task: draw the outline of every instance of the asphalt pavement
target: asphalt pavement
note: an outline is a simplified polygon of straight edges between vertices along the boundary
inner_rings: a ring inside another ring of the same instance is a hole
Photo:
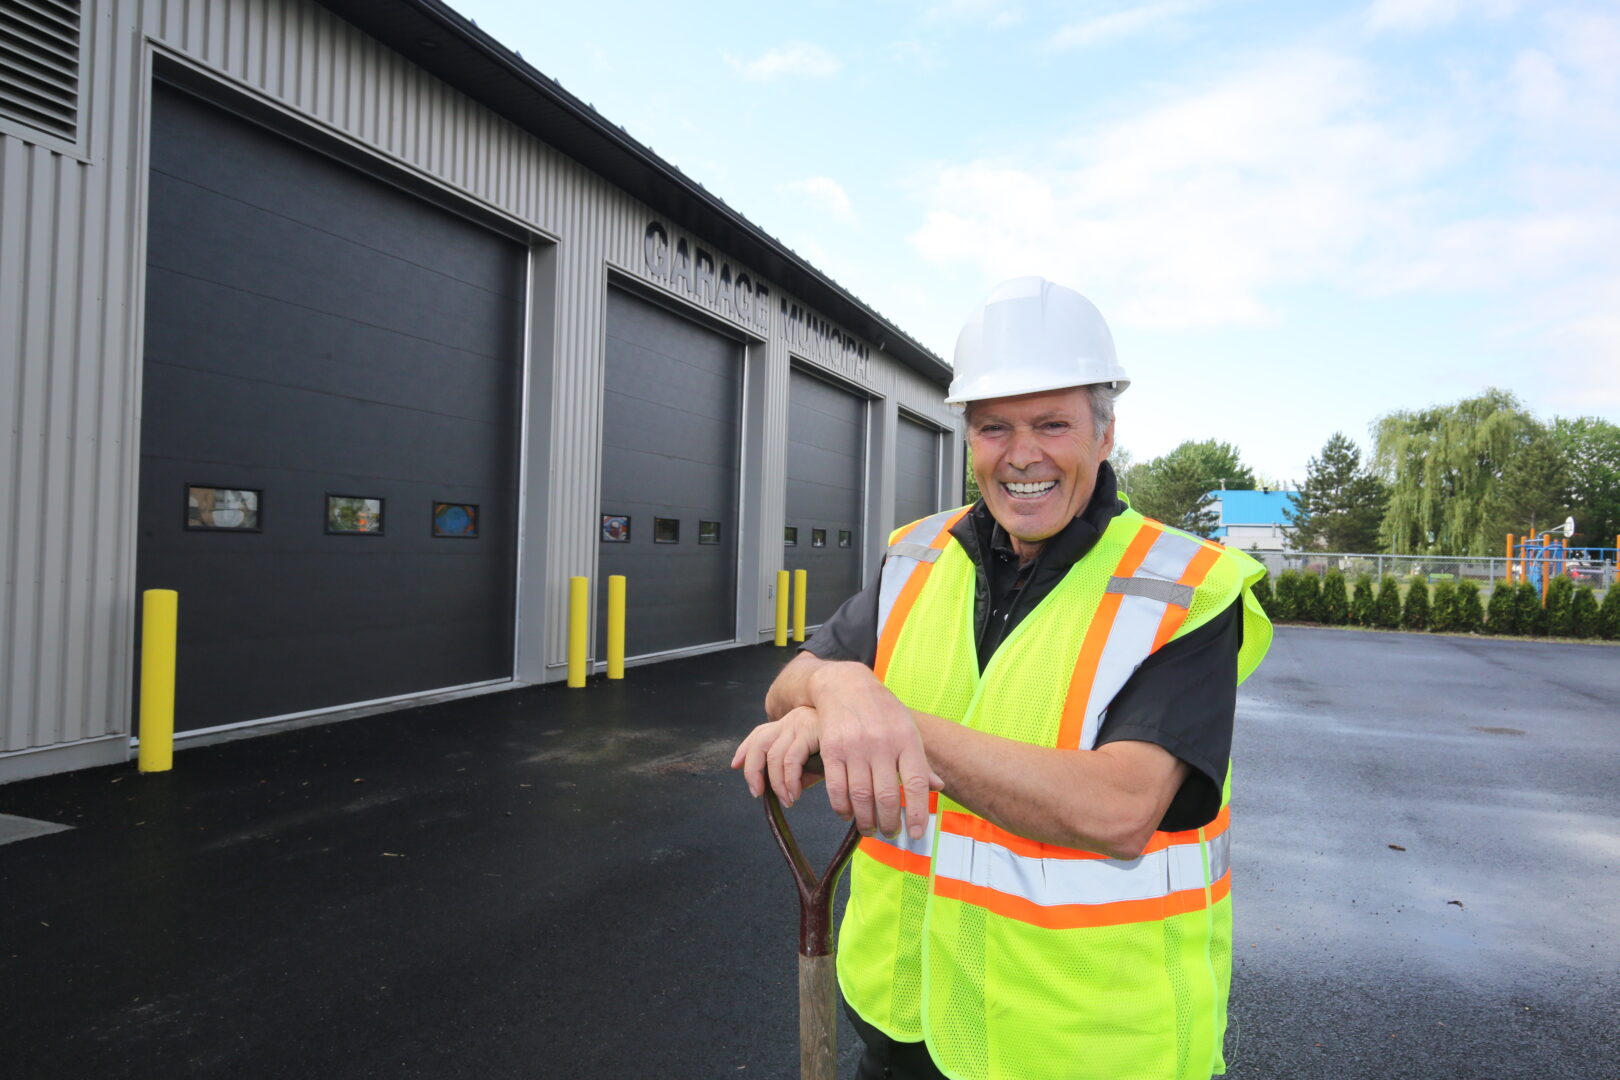
[[[0,1076],[13,1080],[173,1077],[281,1078],[794,1078],[796,1074],[796,894],[756,804],[725,765],[786,652],[765,645],[631,670],[625,683],[531,688],[179,752],[173,773],[142,777],[131,764],[0,786],[0,873]],[[1615,1080],[1620,1070],[1620,648],[1283,627],[1265,667],[1241,690],[1234,756],[1235,974],[1231,1079]],[[811,851],[830,852],[844,826],[810,798],[789,815]],[[840,1037],[847,1078],[856,1050],[847,1026]]]

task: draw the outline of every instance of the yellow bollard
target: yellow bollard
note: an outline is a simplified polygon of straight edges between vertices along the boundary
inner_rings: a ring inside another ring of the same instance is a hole
[[[588,624],[588,579],[582,576],[575,576],[570,578],[569,612],[568,660],[567,685],[573,689],[585,686]]]
[[[805,641],[805,634],[807,603],[807,571],[803,569],[794,570],[794,641],[801,643]]]
[[[608,579],[607,648],[607,678],[611,680],[622,680],[624,675],[626,610],[626,579],[624,575],[610,575]]]
[[[790,573],[786,570],[778,570],[776,577],[775,618],[775,646],[784,647],[788,644],[788,631]]]
[[[141,773],[168,771],[172,768],[173,750],[177,627],[177,591],[164,589],[154,589],[143,592],[142,655],[139,712],[139,733],[138,768]]]

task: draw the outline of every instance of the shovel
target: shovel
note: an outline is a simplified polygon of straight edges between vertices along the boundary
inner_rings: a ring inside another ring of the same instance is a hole
[[[824,873],[818,877],[792,834],[782,808],[769,783],[764,784],[763,800],[773,835],[792,870],[800,898],[799,971],[799,995],[801,1080],[837,1080],[837,992],[832,934],[832,906],[838,880],[853,853],[861,834],[852,824]]]

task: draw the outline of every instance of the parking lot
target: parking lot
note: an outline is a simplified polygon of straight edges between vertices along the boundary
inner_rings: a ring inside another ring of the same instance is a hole
[[[351,1077],[790,1078],[796,1076],[795,895],[759,812],[725,764],[785,653],[763,646],[632,670],[625,684],[533,688],[181,752],[173,774],[140,777],[130,765],[0,787],[0,813],[72,827],[0,846],[0,983],[7,997],[0,1074],[9,1077]],[[1235,977],[1230,1054],[1233,1080],[1608,1078],[1620,1074],[1620,906],[1612,895],[1620,866],[1620,648],[1282,627],[1266,666],[1243,688],[1234,757]],[[810,798],[792,816],[811,849],[829,851],[842,825]]]

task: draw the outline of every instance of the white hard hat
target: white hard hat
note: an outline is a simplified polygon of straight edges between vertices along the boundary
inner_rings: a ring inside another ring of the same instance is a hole
[[[994,287],[981,309],[961,329],[954,353],[954,376],[945,402],[960,406],[972,401],[1110,382],[1120,391],[1129,386],[1129,379],[1117,361],[1111,334],[1098,308],[1078,292],[1035,276],[1012,279]]]

